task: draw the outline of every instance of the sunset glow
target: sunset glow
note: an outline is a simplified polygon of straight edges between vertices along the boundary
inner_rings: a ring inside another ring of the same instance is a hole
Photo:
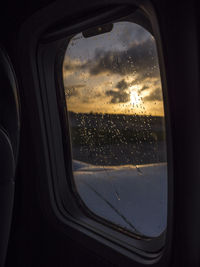
[[[133,87],[130,87],[130,102],[133,106],[141,104],[141,96],[140,98],[139,93],[136,86],[136,89],[135,86],[131,86]]]
[[[68,45],[63,66],[63,74],[67,106],[69,111],[81,113],[95,113],[128,114],[163,116],[164,114],[161,83],[155,41],[151,34],[138,25],[126,22],[119,22],[114,25],[112,32],[107,33],[97,36],[86,38],[79,34],[72,38]],[[126,27],[127,37],[123,34]]]

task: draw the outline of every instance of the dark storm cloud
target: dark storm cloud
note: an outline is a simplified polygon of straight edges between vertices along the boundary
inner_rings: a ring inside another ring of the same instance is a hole
[[[119,91],[110,90],[106,92],[106,93],[107,96],[111,96],[112,97],[110,101],[110,103],[125,103],[129,101],[130,97],[128,93]]]
[[[118,90],[109,90],[105,92],[106,96],[111,96],[110,104],[111,103],[125,103],[129,101],[130,99],[130,94],[125,91],[129,86],[129,84],[123,79],[116,84],[116,89]]]
[[[157,60],[156,48],[154,42],[151,38],[147,38],[144,42],[132,44],[127,50],[123,50],[107,51],[97,49],[93,58],[82,64],[80,61],[80,63],[66,62],[64,67],[65,71],[89,71],[90,75],[95,76],[103,73],[124,75],[131,74],[137,74],[137,82],[141,82],[144,78],[151,77],[159,77],[159,68]]]
[[[156,88],[154,91],[147,96],[143,97],[143,100],[146,101],[162,101],[162,93],[161,88]]]
[[[73,85],[65,86],[65,95],[69,98],[73,96],[78,96],[79,94],[79,93],[78,89],[81,88],[85,87],[85,85],[81,84],[76,84],[78,85]]]
[[[129,84],[123,79],[116,84],[116,88],[117,88],[123,91],[124,90],[128,88],[129,86]]]
[[[89,63],[88,65],[89,71],[91,75],[97,75],[106,72],[116,74],[125,75],[133,73],[140,74],[145,77],[151,76],[158,76],[158,67],[156,51],[155,45],[150,37],[144,43],[135,44],[125,51],[106,51],[100,50],[96,51],[96,54],[94,60],[94,64]],[[87,66],[87,62],[85,66]]]

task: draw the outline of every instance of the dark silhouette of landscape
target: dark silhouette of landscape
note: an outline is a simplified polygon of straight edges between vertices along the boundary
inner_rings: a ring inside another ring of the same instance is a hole
[[[90,163],[96,165],[123,165],[130,164],[139,165],[143,164],[165,162],[166,160],[166,149],[165,138],[164,117],[154,116],[127,115],[123,114],[112,114],[90,113],[79,113],[69,112],[68,114],[70,125],[70,129],[72,145],[72,151],[74,159]]]

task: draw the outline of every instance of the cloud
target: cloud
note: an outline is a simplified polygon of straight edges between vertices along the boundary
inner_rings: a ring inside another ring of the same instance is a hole
[[[158,76],[158,65],[155,45],[152,39],[148,38],[147,40],[141,43],[134,43],[130,48],[125,51],[110,51],[98,50],[96,51],[93,64],[91,64],[91,61],[85,64],[85,69],[87,66],[91,75],[97,75],[108,72],[106,73],[125,75],[134,73],[142,75],[143,78],[148,76],[153,77]]]
[[[107,96],[111,96],[112,97],[110,101],[110,103],[125,103],[129,101],[130,100],[130,96],[129,93],[118,91],[110,90],[106,92],[106,93]]]
[[[139,91],[142,92],[149,89],[149,86],[144,85]]]
[[[75,62],[72,60],[68,58],[66,60],[65,58],[64,64],[64,68],[63,66],[64,72],[65,73],[72,73],[74,71],[78,70],[81,66],[82,65],[80,61],[80,63]]]
[[[127,50],[122,50],[106,51],[102,49],[96,49],[95,53],[93,58],[81,63],[81,61],[77,62],[70,60],[65,60],[64,67],[64,71],[68,72],[81,71],[87,71],[90,75],[95,76],[106,73],[111,75],[114,74],[118,74],[122,76],[132,74],[137,75],[137,82],[141,82],[143,79],[148,78],[159,77],[159,68],[157,58],[156,47],[153,40],[150,36],[149,38],[140,43],[136,42],[131,45]]]
[[[67,98],[74,97],[79,95],[79,88],[82,88],[86,86],[83,84],[77,84],[75,85],[66,85],[65,88],[65,94]]]
[[[143,98],[144,101],[161,101],[163,100],[162,95],[162,93],[161,88],[157,87],[155,90],[148,95],[144,97]]]
[[[129,101],[130,99],[130,94],[125,91],[129,86],[129,84],[123,79],[116,84],[116,89],[114,90],[109,90],[105,92],[106,96],[112,97],[111,98],[110,103],[125,103]]]
[[[129,86],[129,84],[123,79],[116,84],[116,88],[117,88],[123,91],[124,90],[128,88]]]

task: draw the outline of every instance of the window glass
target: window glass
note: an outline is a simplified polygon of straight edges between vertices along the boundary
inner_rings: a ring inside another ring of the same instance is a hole
[[[115,23],[97,27],[76,35],[69,40],[63,63],[63,76],[71,139],[73,163],[73,177],[77,191],[84,203],[91,212],[110,223],[134,233],[151,237],[157,237],[165,230],[167,218],[167,170],[164,114],[162,88],[155,40],[151,33],[141,26],[129,21],[120,21]]]

